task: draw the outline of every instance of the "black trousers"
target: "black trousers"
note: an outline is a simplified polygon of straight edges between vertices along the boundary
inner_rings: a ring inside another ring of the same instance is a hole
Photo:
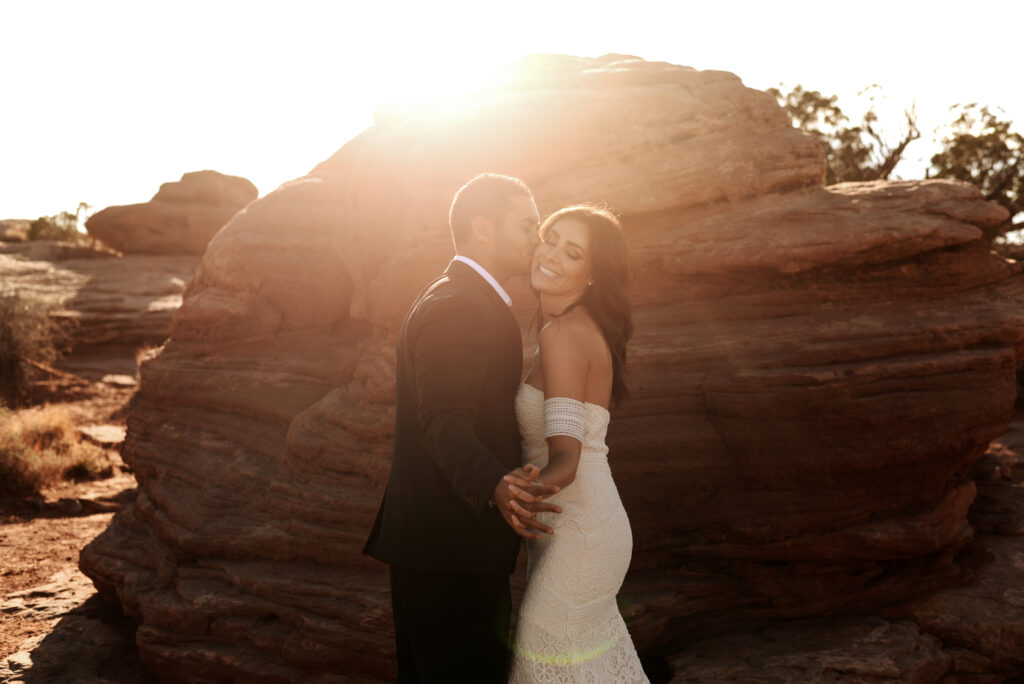
[[[511,603],[508,575],[471,575],[413,571],[390,566],[390,582],[400,684],[429,683],[506,684],[509,664],[509,638]]]

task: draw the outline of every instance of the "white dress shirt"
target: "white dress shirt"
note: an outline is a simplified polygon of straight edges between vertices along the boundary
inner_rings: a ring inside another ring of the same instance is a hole
[[[466,264],[475,270],[499,295],[506,304],[511,307],[511,298],[508,294],[490,273],[476,262],[469,258],[462,255],[456,255],[452,261],[459,261]]]

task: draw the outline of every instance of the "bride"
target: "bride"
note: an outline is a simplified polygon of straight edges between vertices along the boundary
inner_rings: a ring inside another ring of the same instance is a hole
[[[625,241],[618,221],[612,213],[586,205],[560,209],[540,226],[541,243],[535,250],[530,272],[531,286],[540,294],[542,325],[533,368],[516,396],[516,411],[523,440],[524,471],[505,477],[521,500],[532,500],[525,488],[536,479],[562,489],[547,501],[561,508],[561,514],[533,513],[513,502],[513,524],[524,530],[523,518],[550,528],[554,533],[528,542],[528,582],[519,613],[510,678],[511,683],[556,682],[648,682],[616,604],[616,596],[630,563],[632,542],[630,526],[609,469],[605,439],[609,418],[608,406],[625,398],[626,345],[632,330],[630,305],[624,291],[629,274]]]

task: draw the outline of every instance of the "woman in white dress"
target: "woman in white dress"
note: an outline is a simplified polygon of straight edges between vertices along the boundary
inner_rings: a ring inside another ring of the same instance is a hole
[[[546,501],[561,508],[561,513],[532,513],[514,503],[514,524],[522,526],[522,517],[532,517],[554,532],[528,542],[528,582],[519,613],[510,679],[512,683],[583,682],[598,684],[648,682],[615,600],[629,564],[632,546],[630,526],[609,469],[605,439],[609,418],[608,406],[625,398],[626,345],[632,330],[630,306],[624,290],[629,277],[626,246],[619,223],[612,213],[587,206],[568,207],[548,217],[540,228],[542,242],[535,251],[529,278],[540,298],[542,322],[538,351],[531,371],[516,397],[516,411],[523,440],[525,472],[540,469],[521,478],[507,476],[521,498],[531,500],[524,488],[535,479],[562,489]]]

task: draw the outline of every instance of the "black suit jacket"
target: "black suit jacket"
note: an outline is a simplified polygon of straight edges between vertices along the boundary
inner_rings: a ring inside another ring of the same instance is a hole
[[[520,540],[488,500],[503,475],[521,464],[520,439],[513,403],[522,373],[522,344],[519,327],[509,308],[492,287],[468,265],[454,260],[445,272],[421,293],[405,318],[397,339],[396,426],[390,475],[384,497],[364,552],[383,562],[410,570],[463,573],[512,573]]]

